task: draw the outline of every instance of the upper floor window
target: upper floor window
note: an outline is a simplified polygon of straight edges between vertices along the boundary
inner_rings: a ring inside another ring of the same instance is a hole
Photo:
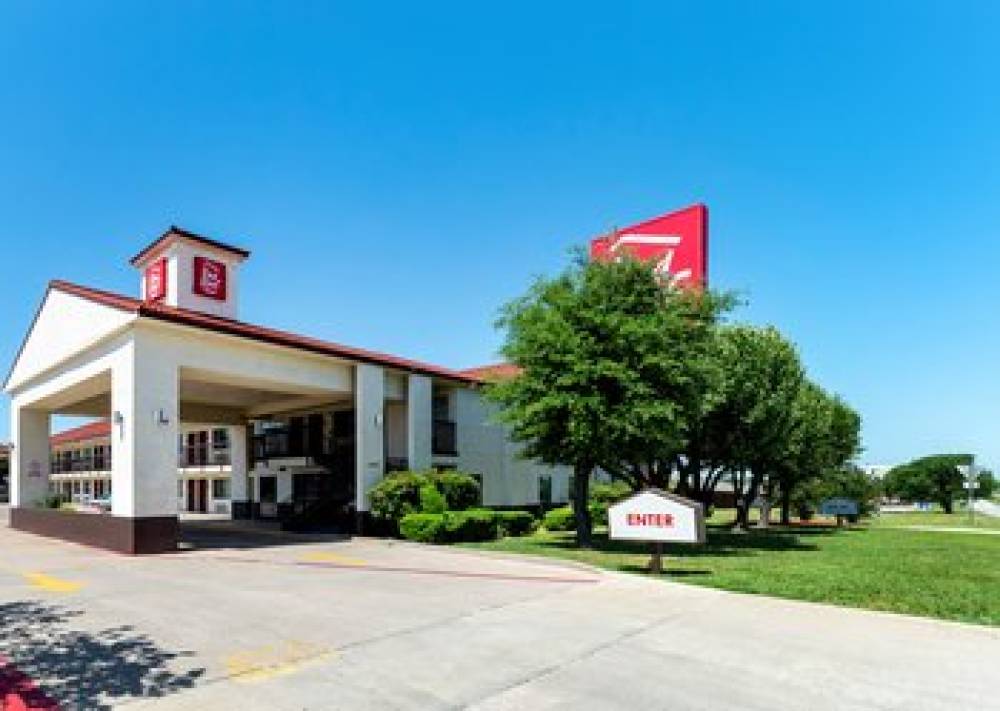
[[[432,416],[434,420],[450,420],[450,408],[449,397],[446,393],[442,395],[434,395],[432,401]]]
[[[228,429],[222,428],[217,428],[212,430],[212,442],[213,448],[217,450],[222,449],[228,449],[230,445],[229,434]]]

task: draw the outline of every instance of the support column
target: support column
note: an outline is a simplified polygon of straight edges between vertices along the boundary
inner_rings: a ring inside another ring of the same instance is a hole
[[[41,503],[48,492],[48,479],[50,471],[50,414],[46,411],[23,408],[12,403],[11,412],[11,431],[14,448],[11,454],[9,478],[11,507],[29,508]]]
[[[358,364],[355,369],[356,451],[356,510],[360,514],[369,510],[369,491],[383,477],[385,469],[384,418],[385,384],[384,370],[380,367],[366,364]]]
[[[229,431],[231,470],[230,478],[231,518],[236,519],[250,519],[250,507],[248,487],[249,465],[248,434],[248,426],[230,426]]]
[[[129,552],[154,552],[175,549],[178,534],[177,515],[177,489],[179,413],[179,374],[177,365],[163,358],[147,334],[137,333],[131,344],[125,348],[112,368],[111,420],[112,472],[112,515],[130,520],[119,527],[124,533],[116,546]]]
[[[418,471],[430,469],[432,465],[432,380],[428,377],[410,373],[408,380],[407,395],[407,456],[409,470]]]

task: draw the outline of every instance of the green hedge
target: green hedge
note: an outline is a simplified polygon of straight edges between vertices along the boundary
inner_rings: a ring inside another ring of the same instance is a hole
[[[408,540],[428,543],[443,542],[443,531],[444,527],[443,514],[411,513],[403,517],[399,522],[399,529],[402,536]]]
[[[536,519],[530,512],[524,511],[497,511],[496,514],[498,525],[498,533],[500,537],[508,536],[513,537],[525,535],[532,532],[536,525]]]
[[[455,511],[450,511],[443,514],[445,536],[448,542],[479,541],[492,540],[498,538],[498,520],[495,512],[489,510],[477,509],[479,510]]]
[[[473,508],[481,505],[481,493],[479,483],[475,477],[468,473],[450,470],[429,473],[429,478],[445,498],[448,510],[457,511]]]
[[[469,474],[453,471],[438,472],[434,471],[420,472],[405,471],[391,474],[373,487],[370,493],[371,499],[371,512],[376,518],[390,522],[398,522],[408,514],[425,511],[421,491],[424,486],[429,485],[436,489],[444,498],[445,509],[456,511],[465,510],[477,505],[480,499],[479,485],[476,479]],[[432,495],[427,499],[433,508],[437,508],[436,500]]]
[[[521,535],[531,531],[534,525],[534,519],[530,513],[525,511],[495,511],[487,509],[472,509],[463,511],[448,511],[441,513],[412,513],[405,516],[399,521],[399,529],[402,536],[409,540],[428,543],[447,543],[485,541],[508,535],[512,536]]]
[[[567,506],[548,510],[543,519],[543,525],[546,530],[551,531],[569,531],[575,529],[575,518],[574,513],[571,507]]]

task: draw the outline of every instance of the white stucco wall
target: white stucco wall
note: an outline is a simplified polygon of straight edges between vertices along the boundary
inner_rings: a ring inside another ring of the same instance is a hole
[[[410,374],[407,381],[406,424],[406,454],[411,470],[426,470],[432,466],[432,393],[433,389],[431,379],[425,376]]]
[[[384,371],[381,367],[365,364],[358,364],[355,368],[356,448],[356,511],[369,511],[369,491],[382,478],[385,467],[384,438],[383,429],[384,425],[385,383]]]
[[[135,318],[133,314],[102,305],[52,288],[48,293],[40,308],[37,319],[11,372],[7,384],[8,391],[24,386],[29,380],[60,364],[67,359],[104,339]]]
[[[455,403],[458,434],[458,466],[461,470],[480,474],[483,478],[483,504],[493,506],[513,506],[539,503],[539,475],[551,475],[553,484],[553,502],[565,501],[571,469],[567,467],[551,467],[518,457],[519,447],[508,440],[505,429],[493,420],[491,407],[475,389],[460,388],[456,390]]]

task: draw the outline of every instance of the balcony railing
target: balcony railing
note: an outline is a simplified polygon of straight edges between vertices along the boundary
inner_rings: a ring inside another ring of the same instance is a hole
[[[442,456],[457,456],[457,442],[456,423],[452,421],[440,419],[434,419],[432,429],[432,454]]]
[[[111,457],[106,455],[102,456],[76,457],[71,459],[53,458],[50,465],[50,472],[54,474],[97,471],[111,471]]]
[[[288,430],[272,430],[259,435],[255,435],[253,439],[253,454],[255,460],[265,460],[272,459],[306,457],[307,453],[301,436],[293,438]]]
[[[182,447],[179,456],[179,467],[184,468],[227,466],[231,464],[231,451],[228,447],[219,448],[197,445]]]

